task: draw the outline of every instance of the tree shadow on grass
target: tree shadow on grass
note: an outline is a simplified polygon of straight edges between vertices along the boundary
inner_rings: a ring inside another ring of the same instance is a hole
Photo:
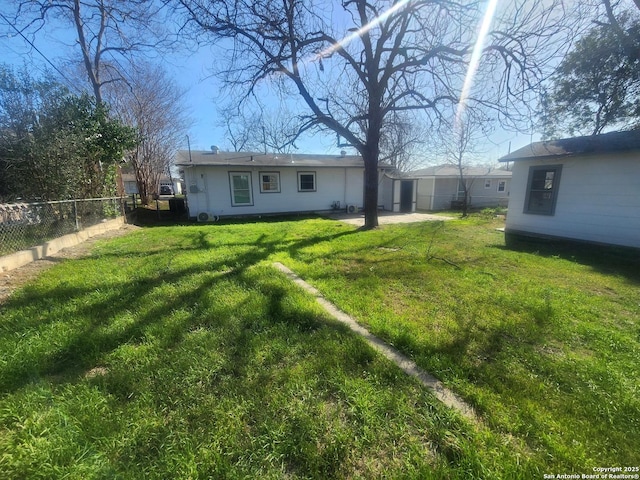
[[[161,210],[159,215],[154,209],[140,208],[133,211],[128,217],[128,222],[141,227],[149,228],[179,226],[192,226],[196,225],[211,226],[241,225],[254,224],[275,223],[314,219],[327,218],[320,215],[311,213],[289,214],[290,215],[276,214],[271,214],[255,215],[232,217],[224,217],[215,222],[206,222],[202,223],[188,218],[186,214],[175,214],[169,211],[165,211]]]
[[[507,245],[493,245],[496,249],[520,252],[550,258],[558,258],[590,267],[596,271],[606,275],[622,276],[633,284],[640,284],[640,249],[613,246],[595,245],[577,242],[553,240],[533,239],[518,239],[510,240]]]
[[[68,279],[50,288],[26,288],[0,306],[1,311],[32,312],[25,318],[17,318],[20,313],[15,313],[11,321],[1,326],[0,340],[9,348],[13,343],[14,353],[0,370],[0,390],[9,393],[43,377],[53,377],[67,381],[76,379],[101,363],[106,355],[126,343],[138,343],[144,340],[149,328],[162,325],[163,319],[176,310],[208,302],[207,296],[210,290],[222,281],[237,281],[247,269],[280,251],[295,252],[302,248],[356,232],[351,230],[286,242],[279,238],[272,240],[265,233],[254,239],[232,239],[225,244],[237,253],[220,257],[215,254],[216,245],[207,238],[208,232],[196,230],[181,244],[153,252],[141,252],[132,247],[129,251],[104,252],[88,258],[75,260],[79,265],[107,261],[112,258],[125,259],[145,258],[145,265],[153,264],[154,268],[147,272],[136,272],[129,278],[116,284],[111,278],[80,286]],[[185,252],[194,250],[213,251],[210,259],[181,267],[172,266],[171,259]],[[171,294],[158,299],[149,308],[143,302],[160,287],[169,287]],[[190,318],[185,318],[180,325],[173,325],[175,341],[179,340],[191,323]],[[112,322],[121,322],[123,326],[110,328]],[[134,319],[123,321],[122,316]]]

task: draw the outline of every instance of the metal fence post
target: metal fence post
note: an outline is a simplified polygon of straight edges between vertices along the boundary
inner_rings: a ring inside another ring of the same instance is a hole
[[[73,202],[74,208],[75,227],[76,231],[79,231],[80,230],[79,221],[77,204],[77,200],[75,198]]]
[[[91,226],[124,213],[116,204],[119,199],[114,197],[95,199],[78,199],[59,201],[28,203],[0,204],[0,255],[6,255],[38,245],[50,240]]]

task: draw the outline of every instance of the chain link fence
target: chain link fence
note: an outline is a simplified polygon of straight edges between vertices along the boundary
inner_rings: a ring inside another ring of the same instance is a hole
[[[20,203],[0,204],[0,256],[8,254],[42,244],[52,239],[68,234],[76,232],[99,223],[106,219],[111,219],[124,215],[123,199],[119,197],[104,198],[34,203]]]

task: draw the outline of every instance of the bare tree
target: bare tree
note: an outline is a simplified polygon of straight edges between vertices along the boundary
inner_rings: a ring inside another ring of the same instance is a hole
[[[244,114],[233,106],[227,106],[218,108],[218,126],[225,128],[225,140],[231,145],[231,150],[237,152],[250,150],[255,147],[253,143],[254,132],[258,126],[258,119],[254,116]]]
[[[408,115],[407,112],[396,112],[385,119],[380,144],[380,162],[391,166],[399,174],[411,171],[424,161],[421,154],[433,142],[432,133],[429,127],[434,127],[426,123],[423,118]]]
[[[143,62],[139,62],[135,69],[129,73],[128,88],[108,92],[108,97],[116,112],[126,124],[135,127],[138,133],[137,146],[126,156],[135,176],[142,204],[147,204],[154,193],[158,193],[160,178],[163,174],[170,175],[176,151],[183,140],[190,123],[184,108],[184,92],[176,84],[163,67]]]
[[[227,86],[237,88],[245,99],[257,93],[266,79],[276,86],[283,96],[301,99],[307,113],[300,115],[298,134],[311,130],[331,130],[339,136],[341,145],[350,145],[363,156],[365,171],[365,228],[377,227],[378,165],[385,122],[391,115],[410,111],[423,112],[435,121],[459,99],[476,37],[477,26],[485,3],[425,0],[405,1],[348,0],[327,8],[326,2],[307,0],[208,2],[196,0],[175,0],[178,10],[185,15],[185,27],[191,26],[200,38],[204,31],[217,40],[225,38],[229,51],[223,74]],[[493,21],[495,28],[488,33],[482,65],[492,82],[479,101],[500,110],[503,118],[513,118],[517,105],[541,80],[543,65],[536,55],[554,45],[552,35],[557,34],[563,13],[558,11],[560,1],[534,2],[516,0]],[[471,93],[466,100],[466,105],[473,106],[474,98]]]
[[[297,117],[286,110],[268,113],[266,108],[259,105],[257,110],[238,109],[238,105],[228,105],[218,109],[219,117],[218,125],[224,128],[226,132],[226,138],[234,151],[244,151],[248,150],[281,153],[289,153],[296,148],[294,143],[297,135]]]
[[[264,146],[264,151],[271,151],[283,154],[291,153],[296,148],[295,141],[297,137],[297,124],[296,117],[285,110],[270,114],[263,112],[261,116],[261,123],[260,127],[261,131],[258,135],[262,134],[262,143]]]
[[[455,166],[458,172],[458,195],[463,217],[467,216],[470,204],[470,190],[475,180],[474,176],[467,173],[480,154],[479,145],[481,138],[488,135],[491,125],[490,118],[480,110],[463,112],[448,124],[450,130],[440,136],[440,143],[443,154],[448,159],[450,164]],[[492,169],[488,168],[486,174]],[[463,199],[459,198],[461,192]]]
[[[161,16],[162,11],[158,3],[145,0],[56,0],[14,0],[14,24],[23,34],[33,36],[45,28],[48,22],[60,22],[64,25],[72,26],[75,32],[76,40],[86,77],[98,104],[103,101],[103,87],[124,79],[121,62],[128,63],[132,55],[147,52],[161,45],[166,48],[169,43]]]

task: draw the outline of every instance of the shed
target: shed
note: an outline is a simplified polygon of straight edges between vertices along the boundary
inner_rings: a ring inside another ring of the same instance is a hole
[[[623,131],[591,136],[585,136],[533,143],[501,158],[500,162],[513,162],[511,192],[505,230],[507,240],[519,236],[540,237],[554,239],[566,239],[640,248],[640,131]]]

